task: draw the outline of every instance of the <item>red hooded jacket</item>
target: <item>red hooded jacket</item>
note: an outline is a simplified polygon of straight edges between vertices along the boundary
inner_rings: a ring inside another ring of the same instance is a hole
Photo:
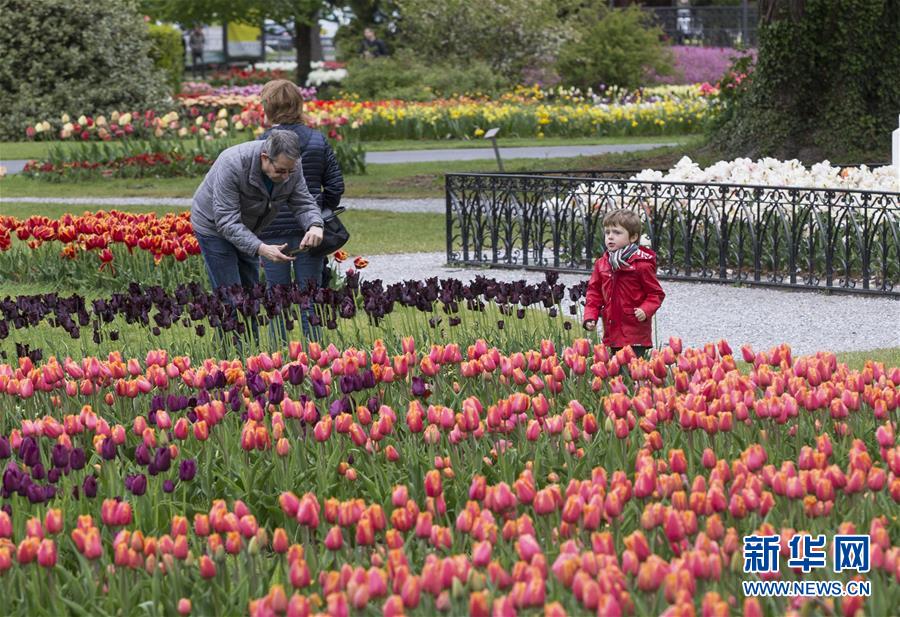
[[[657,261],[655,253],[650,249],[641,247],[629,260],[627,270],[624,266],[615,272],[610,265],[607,253],[596,261],[587,289],[584,321],[596,321],[599,315],[603,317],[603,343],[611,347],[623,347],[629,345],[652,346],[652,317],[661,305],[665,295],[656,276]],[[636,308],[642,309],[646,315],[645,321],[639,322],[633,313]]]

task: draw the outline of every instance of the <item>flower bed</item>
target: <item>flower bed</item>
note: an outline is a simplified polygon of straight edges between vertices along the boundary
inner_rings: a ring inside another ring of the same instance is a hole
[[[685,350],[677,338],[642,361],[626,350],[614,355],[585,339],[535,341],[534,331],[522,327],[504,347],[467,337],[435,344],[398,334],[386,342],[363,340],[343,348],[312,343],[231,360],[154,348],[136,340],[145,352],[0,362],[0,401],[15,412],[0,416],[0,458],[5,460],[0,518],[0,583],[15,613],[89,605],[112,615],[151,601],[171,614],[355,614],[509,614],[542,611],[546,614],[757,614],[814,610],[817,599],[744,598],[739,583],[758,576],[743,573],[742,537],[774,534],[785,561],[792,538],[805,533],[868,533],[871,537],[871,571],[827,575],[828,579],[870,581],[872,597],[829,600],[836,612],[886,614],[900,599],[900,533],[892,518],[900,502],[900,454],[895,429],[900,368],[873,363],[851,372],[827,352],[797,359],[785,345],[759,353],[744,346],[737,357],[725,341]],[[776,578],[788,581],[820,578],[783,565]]]
[[[479,130],[499,126],[506,136],[664,135],[700,131],[710,103],[697,86],[596,94],[562,90],[519,89],[495,100],[487,100],[482,97],[462,97],[419,103],[399,101],[310,100],[305,107],[307,122],[316,127],[345,128],[344,137],[361,140],[443,138],[472,138]],[[26,128],[26,137],[37,140],[107,140],[134,137],[174,138],[197,134],[218,136],[259,134],[267,125],[257,94],[243,95],[230,90],[225,94],[206,94],[178,97],[179,108],[171,111],[116,112],[108,116],[80,116],[74,120],[66,113],[57,121],[44,120]]]

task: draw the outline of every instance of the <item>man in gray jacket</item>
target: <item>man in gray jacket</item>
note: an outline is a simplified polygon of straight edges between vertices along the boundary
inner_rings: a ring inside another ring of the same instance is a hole
[[[295,258],[284,254],[285,245],[270,245],[263,242],[256,235],[273,221],[281,208],[290,208],[298,220],[300,229],[306,230],[299,248],[316,247],[322,242],[323,222],[319,207],[307,188],[300,163],[300,146],[298,136],[290,131],[274,130],[265,141],[251,141],[228,148],[220,154],[193,197],[191,212],[193,226],[213,289],[238,284],[248,288],[259,282],[259,256],[274,262],[291,261]]]

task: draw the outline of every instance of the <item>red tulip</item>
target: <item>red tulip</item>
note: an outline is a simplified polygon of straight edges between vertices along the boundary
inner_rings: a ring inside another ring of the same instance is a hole
[[[530,563],[534,556],[542,553],[542,549],[533,535],[529,534],[521,535],[516,543],[516,549],[519,556],[525,563]]]
[[[341,528],[338,526],[333,526],[326,536],[325,545],[328,550],[335,551],[340,550],[343,545],[343,538]]]
[[[199,569],[201,577],[207,580],[214,578],[216,575],[216,565],[208,555],[201,555],[199,562]]]
[[[490,617],[491,613],[488,592],[484,591],[473,591],[469,597],[469,617]]]
[[[410,575],[403,584],[400,594],[403,604],[406,608],[411,609],[418,607],[420,601],[421,585],[419,577],[414,575]]]
[[[442,484],[441,475],[438,470],[432,469],[426,473],[424,484],[425,484],[426,494],[429,497],[436,497],[442,493]]]
[[[57,560],[57,549],[53,540],[49,539],[40,540],[40,544],[37,550],[37,560],[40,565],[45,568],[50,568],[55,567]]]
[[[191,614],[192,608],[192,604],[190,599],[186,598],[180,598],[177,604],[177,610],[180,616],[186,616]]]

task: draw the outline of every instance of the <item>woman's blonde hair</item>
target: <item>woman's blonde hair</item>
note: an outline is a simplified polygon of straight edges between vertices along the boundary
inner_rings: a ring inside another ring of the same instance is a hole
[[[288,80],[279,79],[267,82],[263,87],[260,95],[262,106],[269,121],[272,125],[301,123],[303,115],[303,100],[296,85]]]

